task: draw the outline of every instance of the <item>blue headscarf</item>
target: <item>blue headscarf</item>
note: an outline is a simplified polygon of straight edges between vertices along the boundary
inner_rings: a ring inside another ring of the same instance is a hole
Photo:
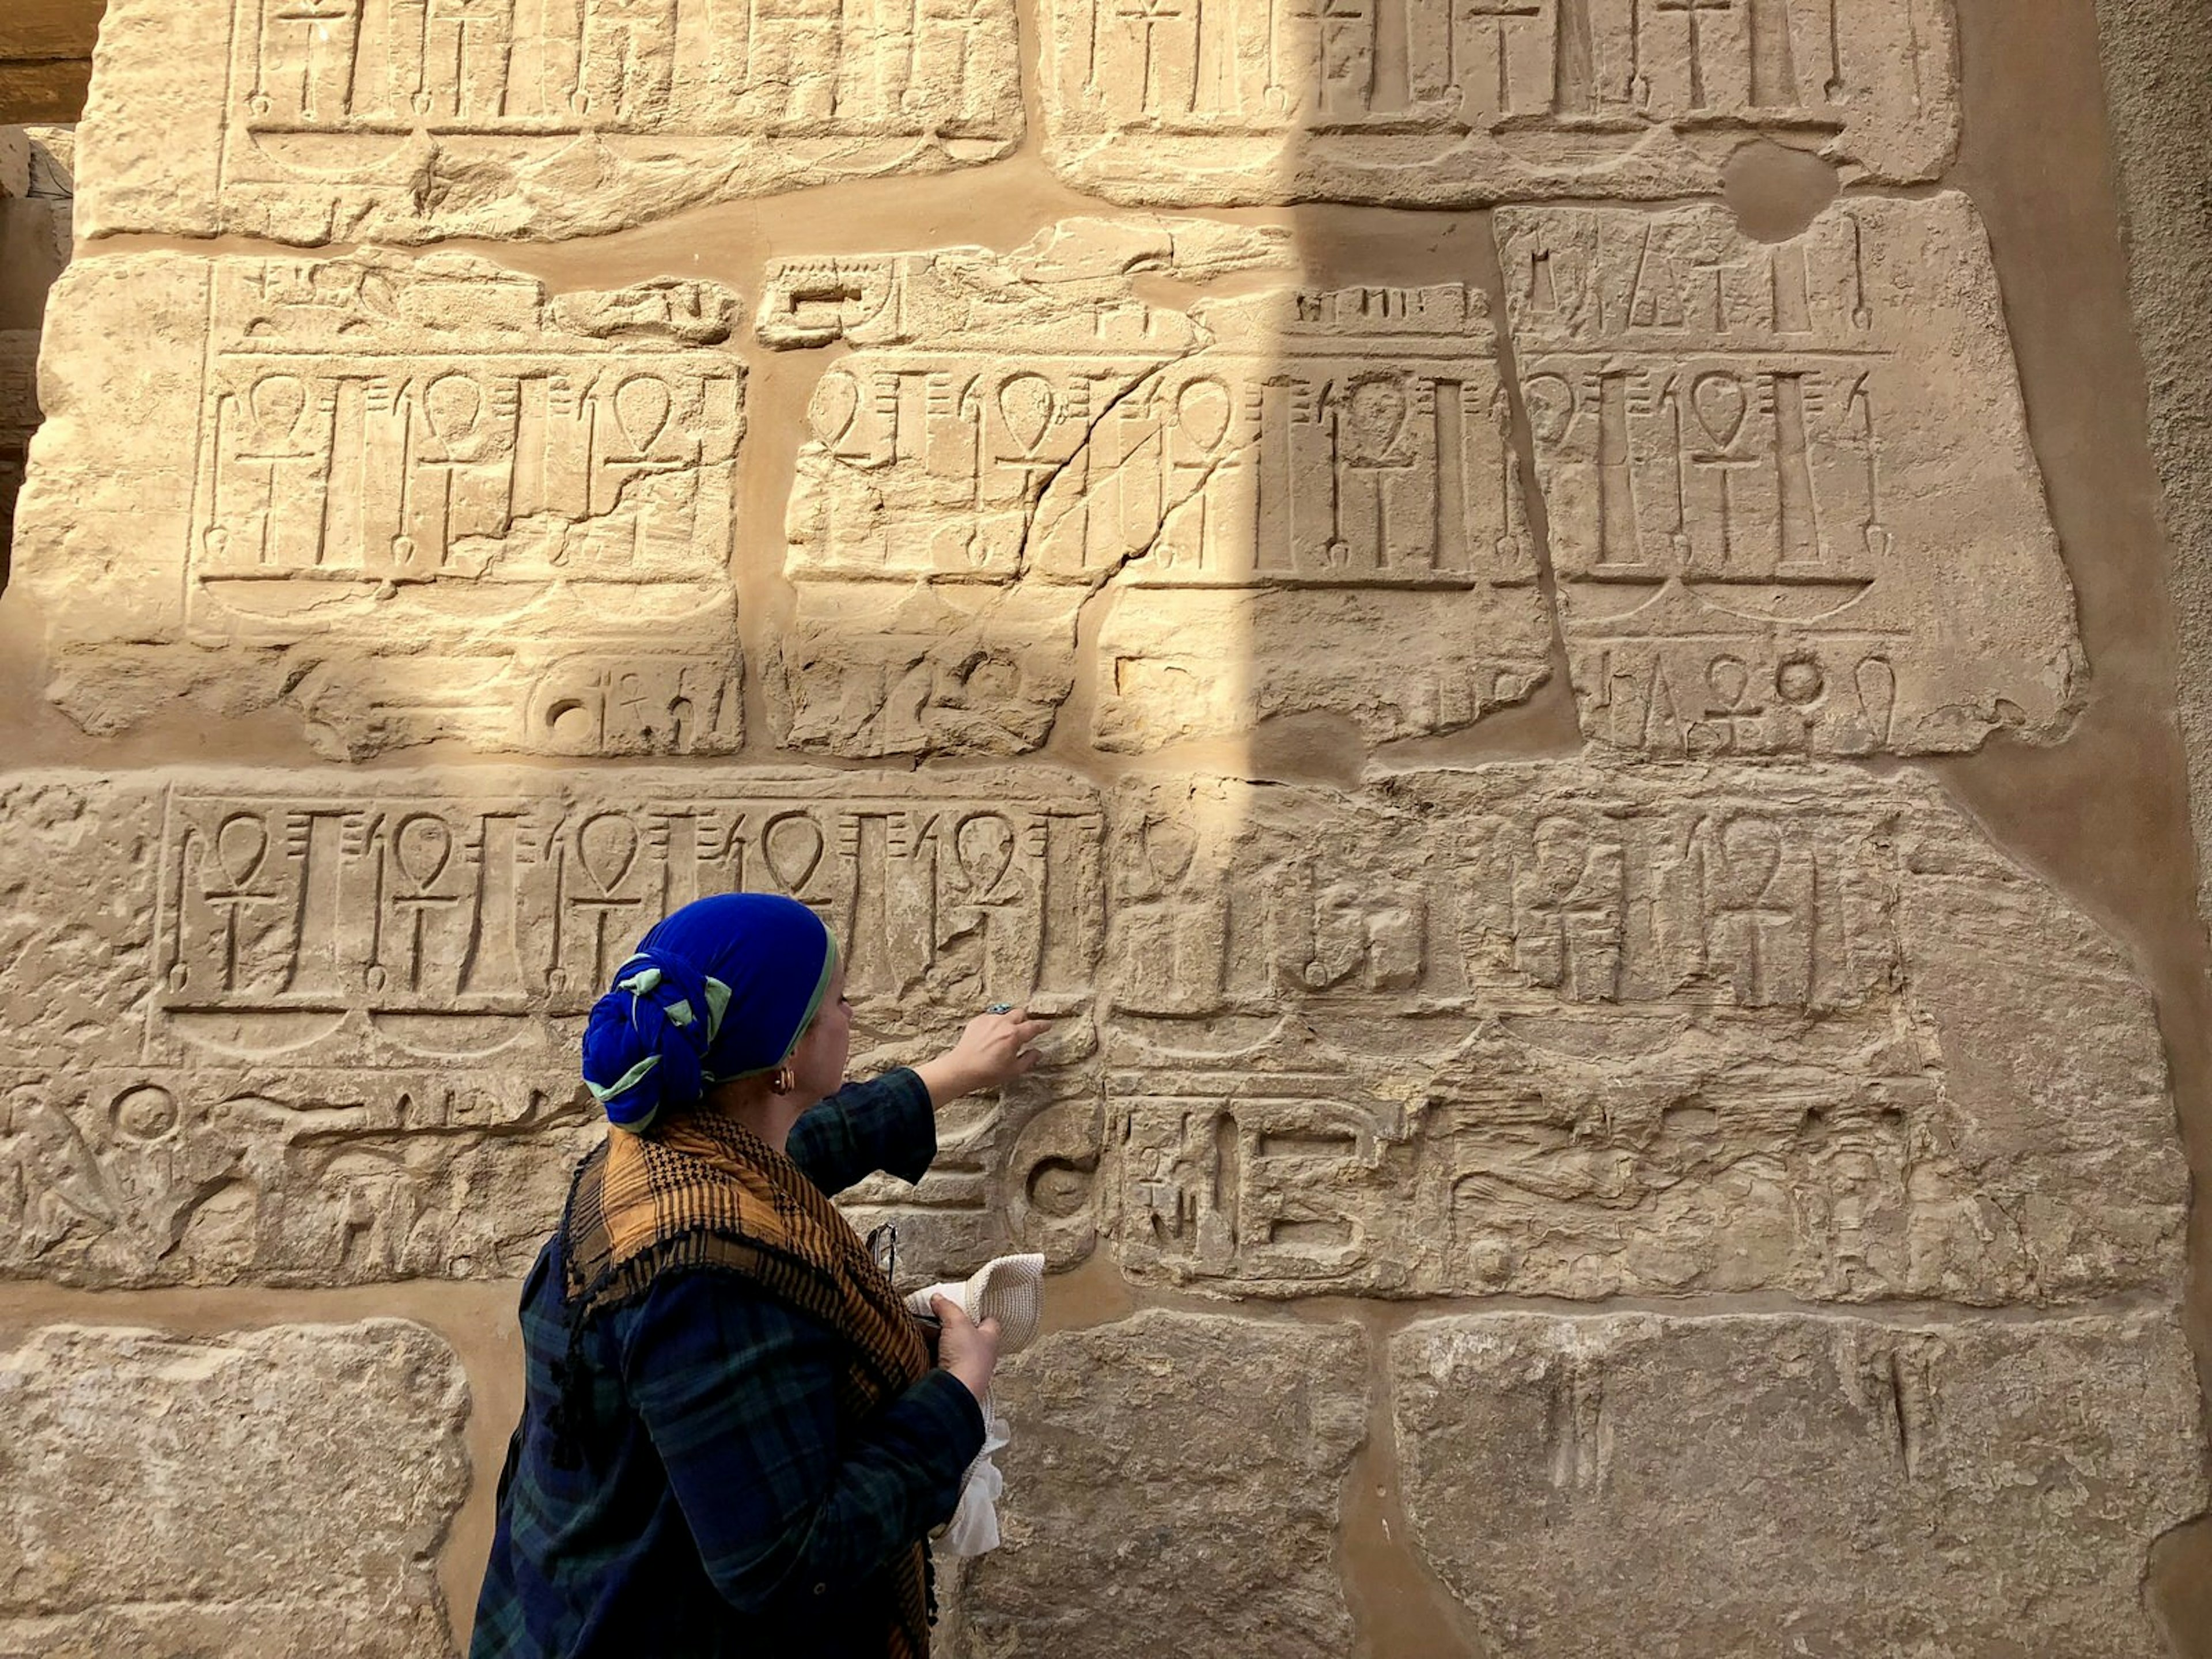
[[[837,961],[835,943],[820,918],[805,904],[782,896],[743,893],[709,896],[684,906],[658,923],[616,974],[611,989],[595,1004],[583,1039],[583,1079],[615,1126],[637,1133],[648,1129],[663,1110],[696,1103],[713,1084],[770,1071],[786,1063],[821,1004]]]

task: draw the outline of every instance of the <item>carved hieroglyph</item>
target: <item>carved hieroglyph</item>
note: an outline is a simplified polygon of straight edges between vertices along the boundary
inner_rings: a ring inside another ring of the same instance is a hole
[[[727,342],[736,300],[715,284],[676,280],[550,297],[538,282],[477,259],[440,255],[414,264],[369,254],[329,259],[135,255],[79,264],[55,290],[48,325],[52,429],[19,516],[17,570],[46,609],[54,698],[89,730],[117,731],[179,698],[234,714],[283,699],[298,708],[318,749],[349,757],[444,738],[488,749],[574,755],[725,753],[742,735],[734,592],[728,572],[744,371]],[[132,316],[143,331],[127,363],[114,355],[112,319]]]
[[[0,1579],[0,1652],[69,1656],[213,1652],[264,1659],[324,1650],[386,1659],[443,1659],[452,1645],[433,1558],[467,1491],[467,1387],[455,1354],[427,1328],[380,1318],[350,1325],[291,1325],[219,1338],[188,1338],[125,1328],[49,1325],[0,1350],[0,1403],[9,1425],[0,1493],[0,1542],[10,1567]]]
[[[969,247],[913,256],[789,261],[770,270],[759,329],[769,346],[853,345],[818,381],[788,516],[788,574],[798,599],[769,679],[781,738],[841,755],[1019,752],[1042,744],[1077,678],[1076,619],[1087,599],[1111,588],[1095,660],[1094,741],[1122,751],[1243,732],[1277,714],[1336,714],[1376,741],[1452,730],[1525,695],[1546,676],[1549,636],[1522,507],[1486,303],[1466,287],[1272,291],[1175,309],[1138,298],[1131,278],[1155,273],[1193,279],[1285,259],[1279,239],[1230,227],[1074,221],[1007,256]]]
[[[1759,1659],[1778,1653],[2099,1655],[2100,1659],[2162,1659],[2168,1650],[2144,1613],[2138,1583],[2150,1543],[2204,1504],[2196,1380],[2179,1328],[2166,1314],[1912,1325],[1787,1315],[1682,1319],[1632,1314],[1577,1319],[1498,1314],[1417,1323],[1392,1340],[1395,1413],[1406,1504],[1422,1554],[1462,1601],[1487,1650],[1537,1659],[1637,1659],[1660,1653]]]
[[[1726,158],[1750,136],[1763,134],[1820,151],[1850,180],[1908,182],[1936,178],[1953,155],[1960,119],[1950,0],[1354,0],[1321,7],[1264,0],[1051,0],[1046,9],[1044,88],[1048,158],[1073,184],[1120,201],[1170,205],[1328,199],[1432,206],[1556,197],[1660,198],[1717,189]]]
[[[623,771],[577,777],[487,768],[465,775],[180,774],[119,784],[78,774],[23,777],[1,794],[0,1016],[18,1036],[0,1095],[0,1271],[89,1283],[358,1282],[409,1276],[503,1277],[517,1272],[557,1211],[566,1169],[597,1119],[575,1103],[576,1035],[592,1003],[651,922],[696,895],[744,888],[787,891],[816,907],[851,952],[846,987],[857,1008],[856,1075],[933,1052],[985,1005],[1005,1000],[1061,1017],[1051,1042],[1060,1068],[947,1113],[938,1165],[918,1189],[885,1182],[855,1192],[856,1214],[902,1220],[901,1268],[936,1273],[1019,1245],[1069,1261],[1089,1249],[1098,1115],[1089,1012],[1103,919],[1103,815],[1089,785],[1043,769],[883,781],[848,773]]]
[[[85,234],[251,234],[301,245],[358,240],[408,243],[453,236],[546,239],[616,231],[689,205],[861,176],[943,170],[1006,155],[1023,130],[1013,10],[1007,0],[940,0],[830,5],[811,0],[112,0],[103,25],[84,132]]]
[[[998,1459],[1006,1478],[1000,1548],[970,1563],[957,1605],[937,1643],[953,1659],[984,1659],[1013,1651],[1084,1659],[1176,1651],[1333,1659],[1355,1650],[1334,1552],[1342,1481],[1368,1425],[1366,1340],[1355,1326],[1278,1324],[1152,1310],[1110,1326],[1052,1335],[1001,1367],[994,1389],[1013,1425],[1012,1444]]]
[[[98,1286],[240,1283],[313,1286],[419,1279],[519,1279],[528,1267],[563,1204],[574,1164],[605,1130],[569,1073],[549,1064],[533,1078],[477,1066],[360,1072],[202,1066],[0,1072],[0,1274]]]
[[[1745,239],[1718,204],[1650,212],[1515,207],[1497,216],[1520,390],[1534,438],[1565,640],[1586,736],[1642,756],[1911,753],[1972,749],[1996,728],[2045,741],[2063,734],[2084,694],[2071,592],[2043,495],[1984,234],[1966,197],[1949,193],[1923,200],[1850,199],[1831,205],[1799,237],[1771,245]]]
[[[1387,777],[1366,794],[1222,782],[1127,782],[1111,804],[1107,1229],[1124,1268],[1139,1279],[1237,1295],[1504,1293],[1577,1297],[1771,1290],[1839,1300],[2069,1301],[2173,1280],[2187,1197],[2152,1005],[2120,951],[2057,894],[1997,853],[1931,784],[1832,768],[1595,767],[1550,762]]]

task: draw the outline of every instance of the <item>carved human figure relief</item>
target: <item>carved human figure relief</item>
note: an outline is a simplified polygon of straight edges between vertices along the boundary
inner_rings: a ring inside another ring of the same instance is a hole
[[[1959,127],[1954,23],[1947,0],[1353,0],[1343,4],[1297,4],[1277,0],[1053,0],[1045,40],[1048,156],[1070,181],[1115,200],[1158,205],[1330,199],[1434,206],[1564,197],[1655,198],[1715,190],[1725,160],[1747,135],[1771,134],[1834,160],[1850,181],[1912,182],[1936,178],[1950,159]]]
[[[1517,370],[1547,508],[1561,617],[1584,735],[1605,747],[1644,758],[1970,750],[2000,727],[2033,742],[2063,736],[2084,695],[2072,593],[2041,488],[1984,234],[1966,198],[1948,193],[1919,201],[1852,199],[1831,205],[1798,237],[1770,245],[1745,238],[1717,204],[1645,214],[1611,210],[1512,208],[1497,216]]]
[[[95,104],[87,126],[88,231],[252,234],[301,245],[362,240],[407,244],[459,235],[539,240],[616,230],[692,204],[874,174],[940,171],[1003,155],[1022,131],[1012,11],[1005,0],[927,0],[919,5],[839,7],[799,0],[225,0],[191,8],[121,0],[109,13],[102,49],[108,105]],[[126,118],[105,118],[158,84],[188,143],[148,147]],[[179,91],[172,66],[187,61],[210,67]]]

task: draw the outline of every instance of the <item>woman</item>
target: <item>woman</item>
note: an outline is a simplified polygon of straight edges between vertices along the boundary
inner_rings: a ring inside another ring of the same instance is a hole
[[[984,1443],[983,1396],[995,1364],[997,1330],[939,1297],[937,1362],[873,1256],[828,1197],[879,1169],[918,1181],[935,1155],[934,1107],[1029,1071],[1042,1024],[1018,1011],[976,1018],[953,1048],[922,1066],[842,1088],[851,1024],[835,941],[813,911],[787,898],[742,893],[698,900],[655,926],[593,1010],[584,1042],[584,1078],[613,1127],[579,1168],[560,1228],[542,1251],[522,1293],[526,1399],[499,1485],[496,1530],[472,1640],[471,1659],[922,1658],[929,1644],[927,1533],[952,1514],[963,1472]]]

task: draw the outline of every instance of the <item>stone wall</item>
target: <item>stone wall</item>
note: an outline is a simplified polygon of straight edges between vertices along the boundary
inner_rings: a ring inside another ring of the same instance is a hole
[[[68,126],[0,127],[0,592],[7,586],[15,499],[21,485],[28,442],[40,419],[36,393],[36,364],[45,303],[52,285],[70,258],[72,245],[74,131]]]
[[[1028,0],[890,7],[113,0],[82,136],[82,252],[53,287],[0,647],[0,1395],[12,1401],[0,1652],[442,1654],[465,1635],[518,1382],[512,1297],[594,1125],[573,1083],[580,1017],[636,933],[672,904],[738,884],[794,893],[850,942],[861,1070],[923,1054],[992,1000],[1057,1015],[1048,1069],[949,1113],[931,1176],[846,1195],[919,1283],[1012,1248],[1049,1256],[1049,1334],[1006,1370],[1006,1547],[946,1572],[943,1655],[1732,1655],[2205,1656],[2204,1297],[2185,1299],[2191,1168],[2212,1170],[2212,1058],[2161,536],[2089,5],[2075,0],[1399,0],[1338,9]]]

